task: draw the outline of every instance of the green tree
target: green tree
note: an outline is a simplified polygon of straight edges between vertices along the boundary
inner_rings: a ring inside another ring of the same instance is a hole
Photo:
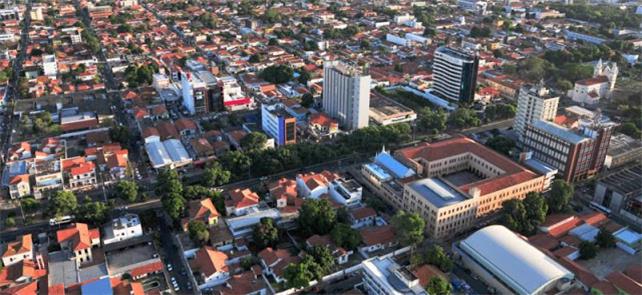
[[[425,259],[426,263],[428,263],[436,266],[443,271],[447,272],[451,271],[454,265],[452,260],[446,253],[442,247],[438,245],[433,245],[427,251]]]
[[[634,139],[638,139],[642,136],[642,132],[640,130],[634,123],[630,122],[625,122],[627,123],[624,123],[618,127],[619,132],[620,132],[634,138]]]
[[[286,267],[283,275],[286,281],[286,288],[303,288],[308,287],[310,282],[316,278],[318,273],[320,273],[318,264],[314,260],[311,256],[305,255],[301,262],[297,263],[292,263]]]
[[[596,244],[600,246],[602,248],[612,248],[616,246],[616,241],[612,233],[606,229],[605,228],[601,228],[596,237]]]
[[[487,146],[496,151],[500,153],[510,157],[510,151],[515,148],[516,144],[513,140],[504,136],[495,136],[487,140],[486,145]]]
[[[116,188],[116,192],[117,196],[126,201],[130,203],[131,203],[135,202],[138,198],[138,186],[136,182],[128,180],[124,180],[117,183]]]
[[[51,200],[49,212],[53,213],[54,216],[57,217],[74,214],[78,206],[77,198],[73,192],[61,190],[62,191],[57,191]]]
[[[449,123],[458,128],[467,128],[479,126],[481,122],[479,118],[474,110],[467,108],[461,107],[451,113],[448,119]]]
[[[446,295],[451,294],[452,290],[450,289],[452,288],[449,282],[440,276],[435,276],[431,278],[426,287],[426,292],[427,290],[428,294],[435,295]]]
[[[574,192],[573,186],[563,180],[558,179],[553,181],[551,188],[550,195],[548,199],[548,203],[550,211],[555,213],[564,211],[568,209],[568,205],[573,196]]]
[[[272,83],[279,84],[289,82],[293,77],[293,71],[291,67],[284,65],[276,65],[274,66],[270,66],[264,69],[259,73],[259,77],[264,80]]]
[[[392,224],[396,231],[396,235],[401,244],[406,246],[410,245],[414,245],[418,244],[423,241],[424,237],[425,222],[418,214],[414,213],[407,213],[403,211],[399,211],[392,219]]]
[[[545,198],[539,193],[535,192],[528,192],[523,202],[525,208],[527,212],[527,218],[526,222],[530,222],[533,227],[537,227],[538,226],[545,221],[548,211],[548,205]]]
[[[199,185],[189,185],[191,186],[186,186],[184,189],[184,193],[183,195],[186,200],[199,200],[205,197],[212,197],[210,196],[214,194],[213,193],[212,191],[206,187]]]
[[[174,221],[178,221],[183,214],[185,209],[185,200],[183,196],[183,187],[176,171],[174,170],[165,169],[160,171],[157,180],[157,194],[161,196],[161,202],[165,210]]]
[[[32,196],[26,196],[21,199],[21,205],[24,211],[29,214],[37,212],[40,207],[40,203]]]
[[[335,259],[330,250],[327,246],[315,246],[309,249],[311,257],[313,257],[319,268],[321,273],[321,277],[326,275],[330,273],[335,263]]]
[[[598,249],[596,245],[592,242],[588,241],[582,241],[579,246],[580,258],[580,259],[584,260],[588,260],[594,258],[597,254]]]
[[[106,222],[109,215],[109,206],[103,202],[93,201],[87,197],[84,201],[78,208],[77,216],[79,220],[98,226]]]
[[[527,233],[532,232],[535,230],[530,223],[526,222],[528,214],[524,205],[522,201],[517,199],[506,200],[502,205],[501,223],[511,230],[516,232],[523,233]]]
[[[231,172],[224,169],[219,163],[215,163],[209,167],[205,169],[205,170],[202,176],[202,184],[207,187],[211,187],[220,186],[226,184],[230,181],[231,176]]]
[[[336,212],[327,200],[323,199],[306,199],[299,210],[298,224],[305,233],[309,235],[314,234],[323,235],[329,233],[335,225],[336,221]]]
[[[356,230],[352,228],[348,225],[344,223],[338,223],[334,227],[330,233],[331,237],[335,244],[346,249],[355,250],[361,243],[361,236]]]
[[[202,245],[206,244],[209,240],[210,235],[209,230],[207,226],[203,221],[199,220],[193,220],[188,223],[188,231],[190,239],[197,245]]]
[[[435,134],[441,133],[446,129],[447,115],[442,109],[437,109],[433,110],[427,107],[419,109],[418,115],[417,126],[419,130],[425,131],[429,131]]]
[[[224,154],[221,158],[221,163],[225,169],[231,171],[233,176],[236,178],[241,178],[243,175],[247,175],[248,171],[252,164],[252,160],[245,154],[239,151],[231,151]]]
[[[246,151],[251,151],[260,150],[264,148],[266,143],[268,139],[266,135],[264,133],[255,131],[250,133],[241,139],[240,144],[242,148]]]
[[[254,54],[250,56],[249,61],[251,63],[257,63],[261,62],[262,59],[260,54]]]
[[[269,218],[262,218],[259,224],[256,225],[253,230],[253,240],[256,245],[258,249],[263,249],[267,247],[274,247],[277,245],[279,238],[279,233],[278,229],[275,225],[273,219]]]
[[[301,67],[299,75],[297,78],[298,82],[302,84],[306,85],[307,83],[311,78],[311,74],[304,69],[302,68]]]
[[[120,143],[124,145],[128,145],[131,137],[131,135],[128,128],[124,126],[116,125],[112,127],[111,127],[109,131],[110,137],[111,139]]]
[[[309,93],[306,93],[302,96],[301,101],[301,106],[306,107],[304,108],[309,108],[314,104],[314,100],[313,95]]]
[[[11,217],[7,217],[4,223],[5,227],[10,228],[14,227],[16,224],[15,218]]]
[[[493,121],[506,119],[513,118],[516,113],[516,106],[509,104],[505,104],[499,103],[501,104],[493,104],[486,107],[484,111],[484,117],[489,121]]]

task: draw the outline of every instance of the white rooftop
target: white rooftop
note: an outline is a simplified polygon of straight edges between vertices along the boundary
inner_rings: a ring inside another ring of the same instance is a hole
[[[568,270],[527,242],[522,238],[505,227],[500,225],[492,225],[479,230],[460,242],[459,248],[516,292],[520,294],[534,294],[539,293],[550,284],[563,278],[571,279],[575,276]]]

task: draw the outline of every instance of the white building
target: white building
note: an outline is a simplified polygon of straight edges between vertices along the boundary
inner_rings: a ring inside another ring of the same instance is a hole
[[[43,55],[42,58],[43,67],[44,75],[55,78],[58,72],[57,63],[55,55]]]
[[[477,13],[483,15],[487,14],[486,13],[487,6],[487,2],[483,1],[471,0],[459,0],[458,2],[458,6],[462,9],[473,13]]]
[[[466,102],[471,102],[474,100],[479,59],[476,55],[458,50],[443,46],[434,51],[433,78],[434,81],[433,88],[441,97],[452,100]]]
[[[405,294],[408,295],[428,294],[420,284],[418,278],[406,268],[399,265],[390,257],[383,258],[381,257],[375,257],[363,261],[361,264],[363,271],[363,284],[368,294],[376,294],[399,295]]]
[[[537,85],[533,86],[527,85],[520,88],[517,105],[517,112],[513,127],[521,139],[525,131],[527,124],[531,124],[537,120],[553,121],[555,118],[559,101],[559,97],[554,97],[549,95],[549,90],[542,85]]]
[[[158,169],[165,167],[176,168],[190,164],[192,160],[182,143],[176,139],[169,139],[162,142],[160,141],[151,141],[145,143],[145,149],[148,155],[153,168]]]
[[[127,240],[133,238],[142,236],[143,232],[139,217],[135,214],[128,213],[120,217],[113,219],[111,223],[107,224],[103,229],[104,236],[103,243],[105,245],[121,241]]]
[[[371,77],[360,70],[343,62],[337,61],[325,61],[324,66],[323,97],[323,107],[326,113],[338,120],[343,129],[354,130],[368,126]]]
[[[6,248],[2,256],[2,263],[4,267],[6,267],[24,260],[27,259],[33,260],[33,245],[32,238],[31,234],[26,234],[13,241],[7,243]]]
[[[362,196],[362,186],[358,182],[353,179],[338,178],[330,182],[329,192],[331,197],[337,202],[345,206],[353,206],[361,203]]]
[[[218,89],[220,98],[219,98],[222,103],[224,108],[230,111],[234,111],[248,109],[252,108],[254,106],[254,102],[252,98],[248,96],[246,96],[238,82],[234,77],[230,76],[219,77],[217,82],[219,89]]]
[[[573,89],[569,91],[568,95],[575,101],[579,103],[593,105],[598,103],[600,99],[609,97],[615,85],[619,71],[616,62],[611,62],[603,63],[601,59],[594,65],[594,73],[592,78],[576,81]]]
[[[455,252],[461,256],[462,261],[466,267],[476,274],[489,285],[496,289],[497,293],[508,294],[557,294],[569,289],[575,275],[554,260],[530,244],[522,237],[514,233],[502,225],[492,225],[479,230],[454,246]]]

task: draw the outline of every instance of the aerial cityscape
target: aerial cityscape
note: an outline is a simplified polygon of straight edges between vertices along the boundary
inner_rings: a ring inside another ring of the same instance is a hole
[[[293,294],[441,295],[454,294],[541,294],[642,295],[642,0],[25,0],[0,0],[0,295]]]

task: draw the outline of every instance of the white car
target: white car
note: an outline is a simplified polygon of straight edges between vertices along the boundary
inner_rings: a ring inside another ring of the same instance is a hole
[[[167,270],[171,272],[173,269],[171,264],[167,264]]]

